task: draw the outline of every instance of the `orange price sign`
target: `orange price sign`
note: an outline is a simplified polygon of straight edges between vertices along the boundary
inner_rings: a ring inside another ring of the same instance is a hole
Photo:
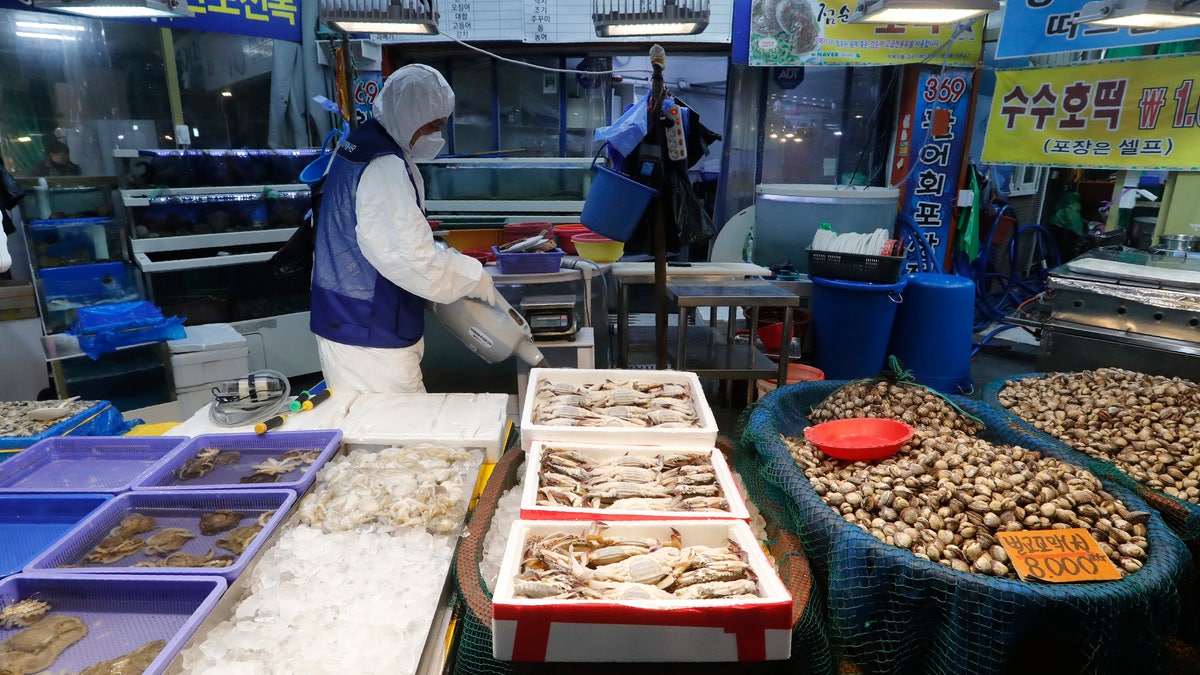
[[[1097,543],[1087,530],[1079,528],[1067,529],[1031,531],[999,532],[997,536],[1022,580],[1034,580],[1057,583],[1089,581],[1116,580],[1121,578],[1119,572],[1108,557],[1100,550]]]

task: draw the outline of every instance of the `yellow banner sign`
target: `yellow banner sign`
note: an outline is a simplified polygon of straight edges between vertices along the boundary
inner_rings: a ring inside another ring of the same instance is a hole
[[[999,532],[996,537],[1007,553],[1021,580],[1034,580],[1057,583],[1088,581],[1115,580],[1120,578],[1120,574],[1109,558],[1100,550],[1097,543],[1087,530],[1080,528],[1054,530]]]
[[[1200,166],[1200,115],[1197,110],[1200,90],[1195,84],[1200,72],[1200,56],[1159,59],[1140,59],[1054,68],[999,71],[982,156],[985,163],[1004,164],[1028,164],[1150,170],[1163,169],[1196,171]]]
[[[982,18],[959,29],[953,26],[848,23],[857,2],[819,2],[807,0],[753,0],[751,8],[748,63],[753,66],[846,65],[889,65],[930,61],[952,65],[975,65],[981,55],[983,24]]]

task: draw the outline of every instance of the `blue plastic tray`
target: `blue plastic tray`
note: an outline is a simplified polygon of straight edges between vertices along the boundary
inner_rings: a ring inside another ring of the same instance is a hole
[[[38,442],[11,460],[0,465],[0,492],[38,492],[42,493],[89,492],[121,493],[132,489],[134,483],[167,457],[171,451],[187,441],[187,437],[51,437]]]
[[[71,495],[0,495],[0,577],[18,572],[33,558],[39,555],[93,512],[110,499],[110,495],[92,494],[75,494]]]
[[[165,640],[166,646],[143,673],[155,675],[163,672],[214,607],[227,586],[224,578],[197,576],[184,577],[107,575],[34,575],[20,574],[0,581],[0,606],[14,600],[35,597],[51,604],[50,615],[60,614],[77,617],[88,625],[88,634],[81,640],[64,650],[45,673],[78,672],[97,663],[124,655],[150,641]],[[0,642],[21,631],[0,629]]]
[[[60,571],[83,574],[114,573],[145,575],[205,574],[222,576],[231,581],[240,574],[287,515],[297,498],[297,494],[289,489],[256,490],[128,492],[114,498],[83,521],[25,567],[25,572]],[[263,512],[275,512],[242,554],[228,567],[135,567],[138,562],[156,560],[160,557],[139,552],[108,565],[83,562],[83,558],[95,548],[124,517],[136,513],[154,517],[157,522],[157,530],[138,536],[146,539],[162,528],[181,527],[197,534],[179,552],[203,557],[210,549],[215,556],[233,554],[216,546],[216,541],[225,536],[227,532],[209,536],[200,535],[198,526],[200,515],[221,509],[234,510],[246,514],[238,526],[254,524]]]
[[[262,435],[251,433],[221,434],[207,434],[196,436],[170,454],[164,461],[137,481],[134,490],[256,489],[273,488],[287,488],[302,492],[312,484],[318,471],[338,450],[342,435],[341,430],[318,430],[285,432],[272,431]],[[241,483],[240,479],[256,472],[250,467],[271,458],[277,458],[286,451],[295,449],[303,452],[320,451],[318,458],[312,465],[279,476],[279,481],[272,483]],[[185,480],[180,479],[173,473],[205,447],[237,451],[242,454],[237,464],[217,465],[203,477]]]
[[[45,438],[68,435],[81,436],[120,435],[129,429],[121,413],[108,401],[96,401],[92,406],[36,434],[28,436],[0,436],[0,450],[17,450],[26,448]]]

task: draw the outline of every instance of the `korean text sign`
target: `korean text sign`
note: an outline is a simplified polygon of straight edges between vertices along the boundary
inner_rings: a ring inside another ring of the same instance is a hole
[[[1200,89],[1196,86],[1200,73],[1200,57],[1180,57],[1176,58],[1138,59],[1057,68],[999,71],[983,152],[983,162],[999,164],[1029,164],[1151,170],[1164,169],[1196,171],[1200,166]]]
[[[1034,531],[999,532],[997,538],[1003,546],[1020,578],[1024,580],[1032,579],[1056,583],[1086,581],[1115,580],[1120,578],[1120,574],[1109,558],[1101,551],[1097,543],[1087,530],[1076,528],[1066,529]]]
[[[954,26],[881,24],[849,24],[856,2],[801,0],[751,0],[747,64],[758,66],[776,66],[862,64],[892,65],[930,60],[940,64],[944,58],[950,65],[973,65],[979,60],[982,44],[983,20],[978,20],[959,29]],[[741,48],[739,32],[743,37],[746,31],[744,25],[735,27],[735,49]]]
[[[1149,29],[1133,29],[1085,24],[1079,20],[1083,9],[1090,0],[1011,0],[1007,3],[996,53],[997,58],[1025,57],[1035,55],[1141,45],[1180,40],[1200,38],[1200,28],[1177,28],[1164,31]]]

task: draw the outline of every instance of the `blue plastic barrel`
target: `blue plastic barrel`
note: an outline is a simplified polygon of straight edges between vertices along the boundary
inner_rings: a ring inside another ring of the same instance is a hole
[[[877,284],[810,277],[814,285],[812,302],[813,326],[815,341],[815,363],[828,380],[865,378],[877,375],[884,366],[888,352],[889,340],[900,297],[907,283],[906,276],[893,284]]]
[[[972,383],[970,373],[975,293],[975,286],[970,280],[953,275],[936,273],[917,273],[910,275],[903,302],[898,309],[893,330],[890,350],[914,375],[918,382],[944,393],[965,393],[971,391]]]

